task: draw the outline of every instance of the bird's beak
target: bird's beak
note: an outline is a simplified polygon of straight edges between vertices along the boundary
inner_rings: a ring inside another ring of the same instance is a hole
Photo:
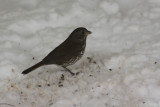
[[[87,31],[87,35],[91,34],[92,32],[91,31]]]

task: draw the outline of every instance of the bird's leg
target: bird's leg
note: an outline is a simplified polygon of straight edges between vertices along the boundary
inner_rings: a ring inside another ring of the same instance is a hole
[[[63,66],[62,67],[73,75],[75,75],[75,73],[74,73],[70,70],[67,68]]]

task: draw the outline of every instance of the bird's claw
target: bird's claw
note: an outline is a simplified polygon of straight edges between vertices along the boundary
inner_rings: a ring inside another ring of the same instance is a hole
[[[71,76],[75,76],[79,75],[79,72],[75,73],[70,73],[73,75]]]

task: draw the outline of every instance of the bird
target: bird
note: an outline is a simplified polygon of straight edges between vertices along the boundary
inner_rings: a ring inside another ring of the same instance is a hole
[[[76,63],[83,55],[85,51],[86,46],[86,42],[88,35],[92,33],[92,32],[88,30],[84,27],[77,27],[68,37],[68,38],[53,50],[43,59],[41,61],[27,69],[22,72],[23,75],[27,74],[36,69],[42,66],[54,64],[60,66],[73,75],[77,74],[75,73],[74,73],[69,69],[67,67]]]

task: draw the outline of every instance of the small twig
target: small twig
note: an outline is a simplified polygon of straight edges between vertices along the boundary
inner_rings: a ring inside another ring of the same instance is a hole
[[[6,103],[0,103],[0,105],[4,105],[13,106],[15,106],[7,103]]]

